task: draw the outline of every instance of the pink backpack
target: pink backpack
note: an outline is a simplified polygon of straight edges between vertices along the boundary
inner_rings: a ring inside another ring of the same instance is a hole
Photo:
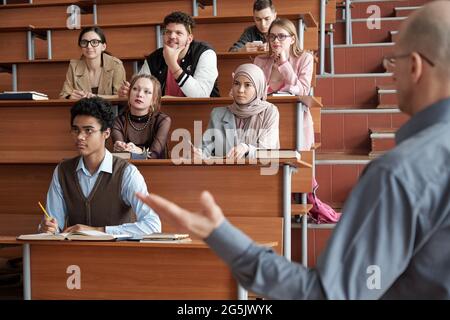
[[[309,215],[315,223],[319,224],[326,223],[338,223],[341,213],[337,212],[327,204],[322,202],[316,195],[316,192],[319,186],[316,180],[313,178],[313,191],[307,194],[307,203],[313,205],[312,209],[309,211]]]

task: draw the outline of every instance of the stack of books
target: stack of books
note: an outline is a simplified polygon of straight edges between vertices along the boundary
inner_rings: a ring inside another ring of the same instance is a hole
[[[0,93],[0,100],[47,100],[49,99],[47,95],[43,93],[32,91],[5,91],[2,93]]]

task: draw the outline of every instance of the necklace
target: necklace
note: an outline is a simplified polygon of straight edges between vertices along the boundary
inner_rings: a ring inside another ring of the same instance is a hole
[[[128,117],[128,121],[130,125],[133,129],[137,131],[141,131],[145,129],[149,124],[151,119],[150,115],[148,115],[148,119],[143,127],[139,128],[134,125],[131,119],[130,112],[128,112],[127,117]]]

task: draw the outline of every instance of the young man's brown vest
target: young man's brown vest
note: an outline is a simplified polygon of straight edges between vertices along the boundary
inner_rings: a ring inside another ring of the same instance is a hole
[[[113,156],[113,167],[112,174],[101,171],[91,192],[87,199],[83,194],[78,179],[76,170],[80,157],[69,159],[62,162],[59,166],[58,176],[68,213],[66,226],[71,226],[77,224],[82,224],[96,227],[113,226],[131,222],[133,213],[132,208],[124,203],[121,196],[121,191],[122,179],[125,168],[129,165],[127,161]]]

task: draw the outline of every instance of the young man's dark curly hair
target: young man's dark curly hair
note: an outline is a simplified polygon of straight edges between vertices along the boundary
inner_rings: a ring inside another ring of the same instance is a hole
[[[106,100],[99,97],[94,97],[92,98],[83,98],[79,100],[75,103],[71,109],[71,125],[73,125],[74,117],[81,115],[91,116],[97,119],[101,125],[101,131],[104,131],[109,128],[112,128],[114,120],[114,113],[111,104]]]
[[[192,30],[195,26],[195,22],[191,16],[183,12],[177,11],[171,13],[164,18],[163,24],[164,28],[168,26],[167,25],[171,23],[182,24],[184,25],[189,34],[192,34]]]
[[[272,0],[255,0],[253,7],[253,11],[259,11],[269,8],[274,12],[275,12],[275,8],[272,2]]]

